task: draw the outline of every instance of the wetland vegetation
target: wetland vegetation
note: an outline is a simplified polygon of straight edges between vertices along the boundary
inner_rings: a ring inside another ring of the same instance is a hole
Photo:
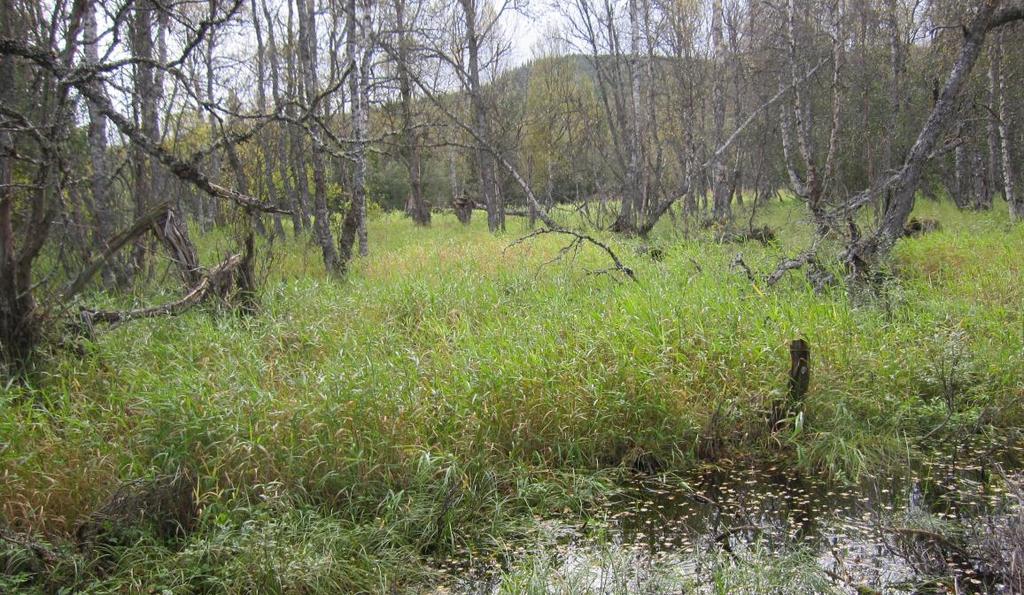
[[[0,0],[0,593],[1024,593],[1024,187],[1024,66],[1021,0],[876,0],[523,2],[399,0]]]

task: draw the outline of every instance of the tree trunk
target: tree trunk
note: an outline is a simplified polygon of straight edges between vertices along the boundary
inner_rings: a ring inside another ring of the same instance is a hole
[[[250,195],[250,182],[249,177],[239,156],[234,143],[228,142],[225,147],[225,151],[236,180],[237,190],[244,195]],[[250,216],[252,227],[262,236],[266,236],[266,231],[260,213],[252,213]],[[271,201],[271,204],[276,204],[276,201]]]
[[[477,0],[459,0],[464,12],[468,58],[468,76],[470,101],[474,116],[474,126],[477,134],[487,142],[491,140],[490,122],[483,96],[480,81],[479,50],[480,39],[477,29]],[[496,192],[496,183],[494,157],[478,143],[476,154],[480,178],[480,191],[487,209],[489,231],[494,232],[505,229],[504,206]]]
[[[205,93],[206,101],[211,105],[216,105],[216,98],[214,90],[214,85],[216,78],[213,59],[216,45],[216,30],[208,32],[205,60],[206,77],[205,81],[206,85]],[[220,202],[201,195],[199,200],[207,203],[208,210],[204,209],[208,217],[212,218],[212,223],[216,226],[221,226],[225,224],[225,217],[223,207]],[[210,154],[209,167],[211,180],[219,181],[222,167],[220,150],[213,150]],[[219,122],[212,111],[208,115],[208,124],[211,141],[217,130]],[[209,0],[209,10],[212,15],[216,9],[216,0]],[[211,222],[208,220],[203,222],[205,227]]]
[[[327,203],[327,185],[325,161],[321,143],[316,136],[315,127],[311,126],[313,145],[310,157],[313,169],[314,189],[313,211],[314,215],[313,225],[315,238],[322,251],[325,266],[329,272],[338,272],[340,263],[330,227],[330,214]],[[316,67],[316,45],[317,41],[313,3],[317,0],[296,0],[298,15],[299,37],[299,58],[307,108],[317,113],[320,111],[315,106],[319,89]]]
[[[967,209],[971,204],[969,193],[969,173],[968,169],[969,163],[967,147],[962,137],[963,133],[963,125],[961,121],[957,136],[961,136],[960,143],[954,148],[954,179],[953,200],[959,209]]]
[[[158,18],[157,39],[161,39],[167,22],[166,15],[150,0],[141,0],[135,5],[131,18],[131,41],[133,57],[140,61],[136,66],[134,81],[134,101],[137,107],[141,135],[153,145],[160,145],[159,105],[162,94],[162,78],[155,75],[158,70],[150,62],[154,60],[153,25],[154,17]],[[182,217],[171,209],[158,228],[157,236],[171,255],[172,261],[177,265],[183,281],[188,288],[196,284],[200,277],[196,250],[189,237],[187,227]],[[164,190],[164,184],[160,182],[162,172],[160,163],[140,147],[134,145],[131,151],[133,168],[136,217],[141,217]],[[147,263],[147,251],[145,239],[141,239],[135,245],[133,264],[137,271],[143,270]],[[207,56],[208,82],[208,94],[212,94],[212,65],[213,38],[211,33]],[[162,41],[158,41],[161,52],[165,52]]]
[[[804,170],[804,175],[801,179],[792,163],[787,165],[794,191],[805,200],[821,234],[829,229],[825,220],[824,183],[816,160],[809,102],[801,79],[798,55],[798,48],[805,46],[798,38],[796,0],[788,0],[786,14],[786,31],[788,50],[788,66],[792,96],[792,113],[795,120],[792,124],[784,119],[790,116],[784,113],[783,127],[784,142],[788,142],[786,136],[794,132],[798,150]],[[826,158],[825,171],[830,171],[837,141],[839,114],[839,79],[841,72],[842,61],[840,52],[842,44],[834,38],[832,46],[832,58],[833,68],[832,93],[833,117],[830,135],[829,153]],[[835,19],[838,27],[840,15],[836,14]],[[839,32],[834,30],[833,37],[838,38]],[[793,154],[787,149],[785,154]]]
[[[989,171],[990,165],[987,163],[980,150],[974,153],[974,165],[972,169],[973,195],[973,208],[976,210],[987,210],[991,208],[992,204],[992,200],[991,187],[989,183],[991,176]]]
[[[266,82],[265,53],[262,31],[259,19],[259,12],[256,0],[252,0],[251,6],[253,27],[257,44],[256,52],[257,82],[257,108],[260,113],[266,113],[267,107],[267,100],[265,88]],[[285,208],[284,200],[280,197],[273,179],[273,153],[269,136],[268,130],[262,130],[259,135],[259,144],[262,157],[262,165],[263,183],[266,188],[266,195],[271,203]],[[284,231],[280,214],[274,213],[273,218],[275,234],[284,238]]]
[[[610,229],[621,233],[632,234],[636,233],[639,210],[644,202],[642,178],[643,159],[641,105],[640,37],[639,30],[640,18],[637,0],[629,0],[628,9],[630,32],[629,74],[630,78],[628,111],[626,110],[627,119],[624,123],[629,135],[627,144],[628,158],[626,166],[625,186],[617,218]]]
[[[9,371],[20,372],[28,362],[41,338],[43,321],[34,294],[33,267],[46,242],[52,222],[57,219],[64,192],[65,162],[61,146],[68,141],[73,119],[73,103],[68,100],[71,84],[44,78],[31,88],[40,94],[27,100],[15,92],[19,73],[13,55],[6,53],[0,55],[0,105],[5,107],[27,102],[46,124],[36,127],[29,137],[36,139],[42,157],[30,181],[32,186],[23,193],[17,192],[14,165],[19,149],[15,132],[19,126],[0,126],[0,360],[9,366]],[[76,3],[71,9],[65,38],[58,59],[62,68],[70,68],[75,59],[77,38],[84,19],[85,3]],[[19,27],[15,3],[10,0],[0,0],[0,38],[13,41],[32,34]],[[21,242],[15,239],[16,220]],[[15,213],[18,206],[25,207],[25,212]]]
[[[369,254],[367,223],[367,194],[366,190],[367,168],[367,150],[369,135],[369,74],[372,57],[372,49],[370,45],[370,9],[368,0],[357,1],[358,50],[359,70],[353,73],[358,98],[357,109],[353,110],[354,129],[356,141],[354,147],[355,166],[353,178],[353,197],[359,211],[359,222],[358,235],[360,256],[365,257]],[[354,76],[358,72],[358,79]]]
[[[131,50],[134,58],[141,61],[136,67],[133,79],[134,93],[133,100],[142,132],[151,141],[159,138],[155,83],[153,76],[153,68],[149,62],[154,60],[152,34],[153,9],[150,0],[141,0],[135,5],[130,18]],[[147,210],[150,199],[154,194],[152,170],[149,157],[141,148],[134,147],[130,150],[133,179],[133,191],[136,217],[140,216]],[[132,264],[136,272],[140,272],[144,269],[147,258],[147,241],[141,237],[133,247]]]
[[[987,76],[988,90],[987,145],[988,152],[985,183],[987,195],[988,207],[991,207],[992,194],[996,192],[1001,182],[1001,178],[999,174],[1001,157],[998,113],[999,107],[999,81],[1001,69],[1001,50],[999,42],[1001,35],[997,35],[989,44],[988,52],[989,64]]]
[[[308,179],[308,170],[306,156],[306,149],[301,130],[298,125],[290,124],[288,128],[289,134],[289,153],[292,176],[297,193],[298,204],[303,230],[311,227],[309,216],[310,195]],[[288,101],[286,112],[289,117],[296,117],[295,102],[302,102],[303,88],[295,63],[295,46],[293,20],[293,2],[288,1],[287,43]]]
[[[11,185],[13,178],[14,139],[7,127],[0,127],[0,353],[4,363],[10,366],[17,366],[25,362],[31,354],[39,340],[39,321],[35,315],[36,305],[32,292],[20,282],[25,276],[20,270],[16,249],[13,216],[15,192]],[[7,105],[14,100],[15,63],[12,55],[1,55],[0,60],[0,80],[5,81],[0,87],[0,104]],[[15,11],[12,0],[0,0],[0,32],[4,37],[15,38]]]
[[[396,24],[399,36],[397,65],[402,106],[402,118],[404,141],[402,148],[403,155],[408,171],[410,183],[410,193],[407,211],[415,223],[422,226],[429,226],[431,219],[430,209],[423,195],[418,134],[414,125],[412,88],[408,70],[410,66],[410,37],[406,29],[405,12],[406,0],[395,0]]]
[[[357,0],[347,0],[347,51],[350,68],[349,89],[354,138],[353,151],[354,166],[351,203],[346,213],[339,242],[342,267],[346,267],[351,259],[357,236],[360,243],[360,252],[366,251],[365,226],[365,187],[366,165],[365,149],[366,145],[366,108],[364,104],[368,96],[364,85],[367,81],[363,69],[368,66],[368,48],[365,56],[361,54],[366,23],[362,21],[364,8]]]
[[[722,26],[723,12],[721,0],[712,0],[712,10],[711,33],[714,55],[712,101],[713,125],[713,145],[717,147],[723,144],[726,104],[725,95],[725,70],[724,66],[725,48]],[[713,158],[711,166],[712,182],[712,216],[714,220],[723,221],[730,217],[731,209],[727,170],[724,156],[717,158]]]
[[[86,102],[89,116],[88,138],[91,169],[90,188],[92,194],[93,216],[95,224],[92,242],[101,250],[107,238],[112,237],[117,224],[117,217],[112,195],[110,191],[111,179],[108,163],[107,121],[92,102]],[[97,43],[97,26],[94,6],[90,3],[86,11],[84,21],[84,54],[87,64],[99,64]],[[103,269],[101,273],[104,283],[108,287],[128,283],[128,274],[123,262],[113,258]],[[98,91],[104,93],[101,86]]]
[[[731,72],[733,87],[733,116],[734,126],[738,126],[745,120],[744,113],[744,104],[743,73],[738,25],[734,16],[727,21],[729,28],[729,68]],[[732,177],[730,187],[730,211],[733,199],[738,206],[743,206],[744,202],[743,194],[744,186],[744,180],[743,151],[739,147],[734,153],[733,160]]]
[[[284,193],[282,206],[291,211],[291,216],[293,227],[293,234],[298,235],[304,231],[305,225],[303,214],[303,210],[296,199],[295,187],[288,173],[287,135],[291,134],[293,128],[292,124],[286,124],[274,137],[277,170]],[[280,87],[280,66],[274,26],[274,18],[270,13],[265,0],[262,0],[262,7],[267,26],[271,88],[275,109],[280,110],[283,103]],[[292,114],[290,105],[284,109],[285,114]]]
[[[886,0],[885,5],[886,10],[885,21],[889,31],[889,56],[890,64],[889,103],[888,134],[883,135],[883,169],[888,170],[896,166],[895,159],[895,150],[893,139],[898,137],[902,104],[903,83],[905,67],[904,53],[899,26],[898,0]]]
[[[467,226],[471,221],[473,206],[473,201],[467,200],[462,191],[457,172],[456,155],[454,149],[448,150],[448,160],[449,180],[451,195],[451,206],[459,222]]]
[[[1007,96],[1007,76],[1004,69],[1000,69],[998,75],[999,94],[998,113],[1001,160],[1002,164],[1002,181],[1004,197],[1007,202],[1011,219],[1019,222],[1024,220],[1024,197],[1019,190],[1014,158],[1017,157],[1012,150],[1013,137],[1011,135],[1011,117]],[[1004,32],[999,32],[994,42],[1000,55],[1002,54]]]

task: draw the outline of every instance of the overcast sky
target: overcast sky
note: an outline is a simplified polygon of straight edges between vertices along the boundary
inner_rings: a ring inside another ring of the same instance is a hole
[[[533,58],[534,47],[551,25],[557,23],[555,11],[545,3],[535,1],[530,3],[529,10],[529,16],[517,11],[508,11],[503,17],[506,32],[512,44],[512,55],[511,60],[513,65],[519,65]]]

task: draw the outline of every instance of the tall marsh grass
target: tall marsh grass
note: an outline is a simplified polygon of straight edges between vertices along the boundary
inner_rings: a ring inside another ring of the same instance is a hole
[[[881,472],[934,443],[967,433],[1020,428],[1024,382],[1024,226],[1011,227],[1002,213],[960,213],[940,204],[921,204],[918,213],[942,220],[943,231],[899,243],[885,289],[869,300],[851,301],[841,287],[817,296],[798,271],[770,290],[729,267],[737,251],[754,270],[767,274],[780,257],[806,247],[811,233],[797,204],[763,207],[758,218],[777,229],[782,245],[718,244],[699,234],[687,237],[665,224],[650,241],[665,251],[659,262],[639,253],[636,240],[607,238],[640,279],[637,284],[589,272],[607,267],[600,253],[588,249],[551,263],[564,241],[551,235],[509,248],[522,230],[517,220],[504,236],[490,236],[479,221],[467,228],[443,215],[427,230],[387,215],[370,225],[371,251],[344,281],[324,276],[315,249],[299,238],[274,245],[258,316],[240,317],[214,307],[101,332],[79,352],[56,352],[26,386],[8,386],[0,395],[0,506],[5,524],[61,541],[122,481],[188,468],[198,477],[199,528],[180,544],[141,540],[104,571],[82,564],[50,573],[77,588],[240,592],[379,591],[430,581],[429,559],[523,535],[534,515],[577,510],[609,486],[608,470],[628,466],[640,455],[653,457],[671,471],[714,457],[784,456],[794,466],[844,479]],[[785,389],[789,340],[807,338],[812,348],[812,384],[801,416],[780,433],[769,434],[765,421],[773,400]],[[970,354],[958,366],[955,393],[947,399],[936,363],[954,347]],[[224,253],[228,240],[210,237],[203,246],[210,254]],[[93,295],[94,302],[122,304],[139,297]]]

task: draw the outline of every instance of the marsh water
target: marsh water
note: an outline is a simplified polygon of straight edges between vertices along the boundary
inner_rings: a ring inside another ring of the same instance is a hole
[[[516,592],[515,581],[552,592],[645,593],[692,591],[722,592],[721,570],[724,564],[739,572],[771,574],[772,565],[799,564],[826,581],[828,590],[853,593],[892,592],[1013,592],[996,573],[962,549],[960,537],[983,541],[1015,518],[1019,501],[1008,492],[1005,477],[1022,466],[1024,447],[1017,440],[966,446],[907,464],[903,472],[846,485],[791,471],[782,465],[722,463],[676,478],[637,476],[624,482],[621,489],[581,517],[544,519],[541,536],[508,552],[478,560],[468,556],[449,563],[445,592],[474,593]],[[784,567],[776,579],[782,589],[802,571],[787,577]]]

